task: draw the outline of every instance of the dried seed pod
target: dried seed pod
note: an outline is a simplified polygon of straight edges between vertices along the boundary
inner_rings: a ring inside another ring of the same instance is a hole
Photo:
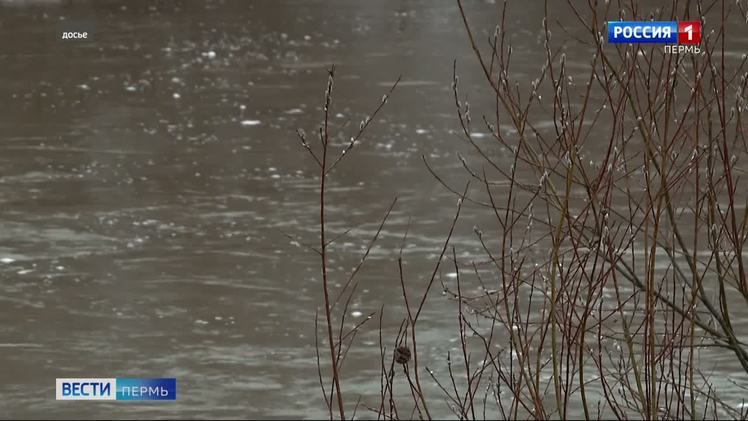
[[[406,346],[400,346],[396,348],[394,353],[395,361],[400,364],[405,364],[409,361],[411,357],[411,353],[410,349]]]

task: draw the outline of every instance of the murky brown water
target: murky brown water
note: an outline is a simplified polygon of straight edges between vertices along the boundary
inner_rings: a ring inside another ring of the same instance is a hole
[[[315,173],[293,134],[299,126],[311,132],[318,123],[327,66],[336,62],[338,74],[334,121],[350,134],[399,74],[404,79],[354,159],[341,165],[333,178],[331,232],[358,226],[336,249],[332,273],[352,265],[393,196],[400,198],[380,245],[374,249],[353,311],[368,314],[388,302],[390,328],[403,316],[393,257],[411,216],[406,269],[415,284],[428,275],[454,210],[454,199],[425,171],[421,154],[456,184],[465,179],[456,153],[468,151],[458,136],[450,85],[454,57],[464,69],[460,82],[474,93],[477,106],[491,104],[476,69],[453,1],[314,2],[310,1],[205,2],[21,1],[0,2],[0,279],[0,411],[3,418],[46,417],[200,417],[325,416],[314,358],[313,313],[321,301],[317,257],[292,244],[284,233],[315,239],[317,228]],[[180,397],[176,403],[118,404],[55,402],[55,377],[177,377]],[[371,331],[348,356],[345,392],[378,395],[378,345]],[[543,7],[526,1],[512,23],[518,26],[515,77],[536,72],[543,54],[535,47]],[[444,316],[448,304],[437,299],[425,310],[421,350],[441,361],[457,339],[454,316]],[[61,18],[95,26],[92,40],[65,43],[54,39]],[[463,255],[480,254],[470,228],[484,217],[468,209],[454,242]],[[470,5],[478,26],[493,27],[495,5],[478,2]],[[589,52],[579,51],[581,69]],[[496,149],[497,160],[508,152]]]

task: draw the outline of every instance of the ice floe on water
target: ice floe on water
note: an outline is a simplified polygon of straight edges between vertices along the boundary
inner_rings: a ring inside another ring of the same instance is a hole
[[[246,120],[242,120],[241,123],[242,126],[256,126],[261,124],[261,121],[259,120],[247,119]]]

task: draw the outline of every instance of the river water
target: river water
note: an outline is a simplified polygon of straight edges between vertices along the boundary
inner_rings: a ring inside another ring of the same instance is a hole
[[[400,74],[403,80],[353,158],[342,163],[330,181],[330,229],[333,234],[355,227],[335,248],[331,263],[334,282],[353,264],[394,196],[400,198],[378,246],[373,249],[349,316],[354,320],[385,306],[387,328],[396,327],[403,313],[395,259],[403,232],[410,226],[405,255],[410,282],[419,287],[429,275],[455,209],[455,199],[426,171],[422,156],[456,186],[467,180],[457,155],[469,150],[459,136],[451,89],[453,59],[457,59],[463,88],[476,107],[492,107],[453,1],[173,1],[4,1],[0,2],[0,310],[0,415],[4,418],[55,417],[311,417],[327,415],[318,386],[314,341],[314,313],[322,301],[317,256],[294,243],[286,233],[314,243],[317,233],[317,183],[313,165],[294,137],[298,127],[312,134],[319,123],[327,68],[335,62],[337,74],[332,120],[338,143],[350,136]],[[129,404],[55,402],[55,377],[177,377],[179,399],[173,403]],[[526,2],[515,6],[515,77],[531,79],[544,58],[538,44],[542,3]],[[447,351],[456,349],[456,319],[437,288],[422,317],[420,352],[442,364]],[[359,393],[377,396],[379,388],[379,348],[373,324],[349,355],[343,389],[353,399]],[[480,254],[471,227],[489,216],[468,208],[453,242],[464,258]],[[493,28],[496,6],[489,2],[471,2],[468,9],[477,28]],[[60,28],[78,24],[93,29],[88,40],[59,41]],[[510,153],[496,147],[496,161],[509,163]],[[581,51],[577,67],[583,69],[590,52]]]

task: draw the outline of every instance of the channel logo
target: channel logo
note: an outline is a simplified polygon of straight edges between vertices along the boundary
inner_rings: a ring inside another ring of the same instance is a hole
[[[608,43],[653,43],[687,45],[698,45],[701,40],[701,23],[696,21],[608,21]]]
[[[176,400],[176,378],[56,378],[56,400],[106,400],[131,401]]]

